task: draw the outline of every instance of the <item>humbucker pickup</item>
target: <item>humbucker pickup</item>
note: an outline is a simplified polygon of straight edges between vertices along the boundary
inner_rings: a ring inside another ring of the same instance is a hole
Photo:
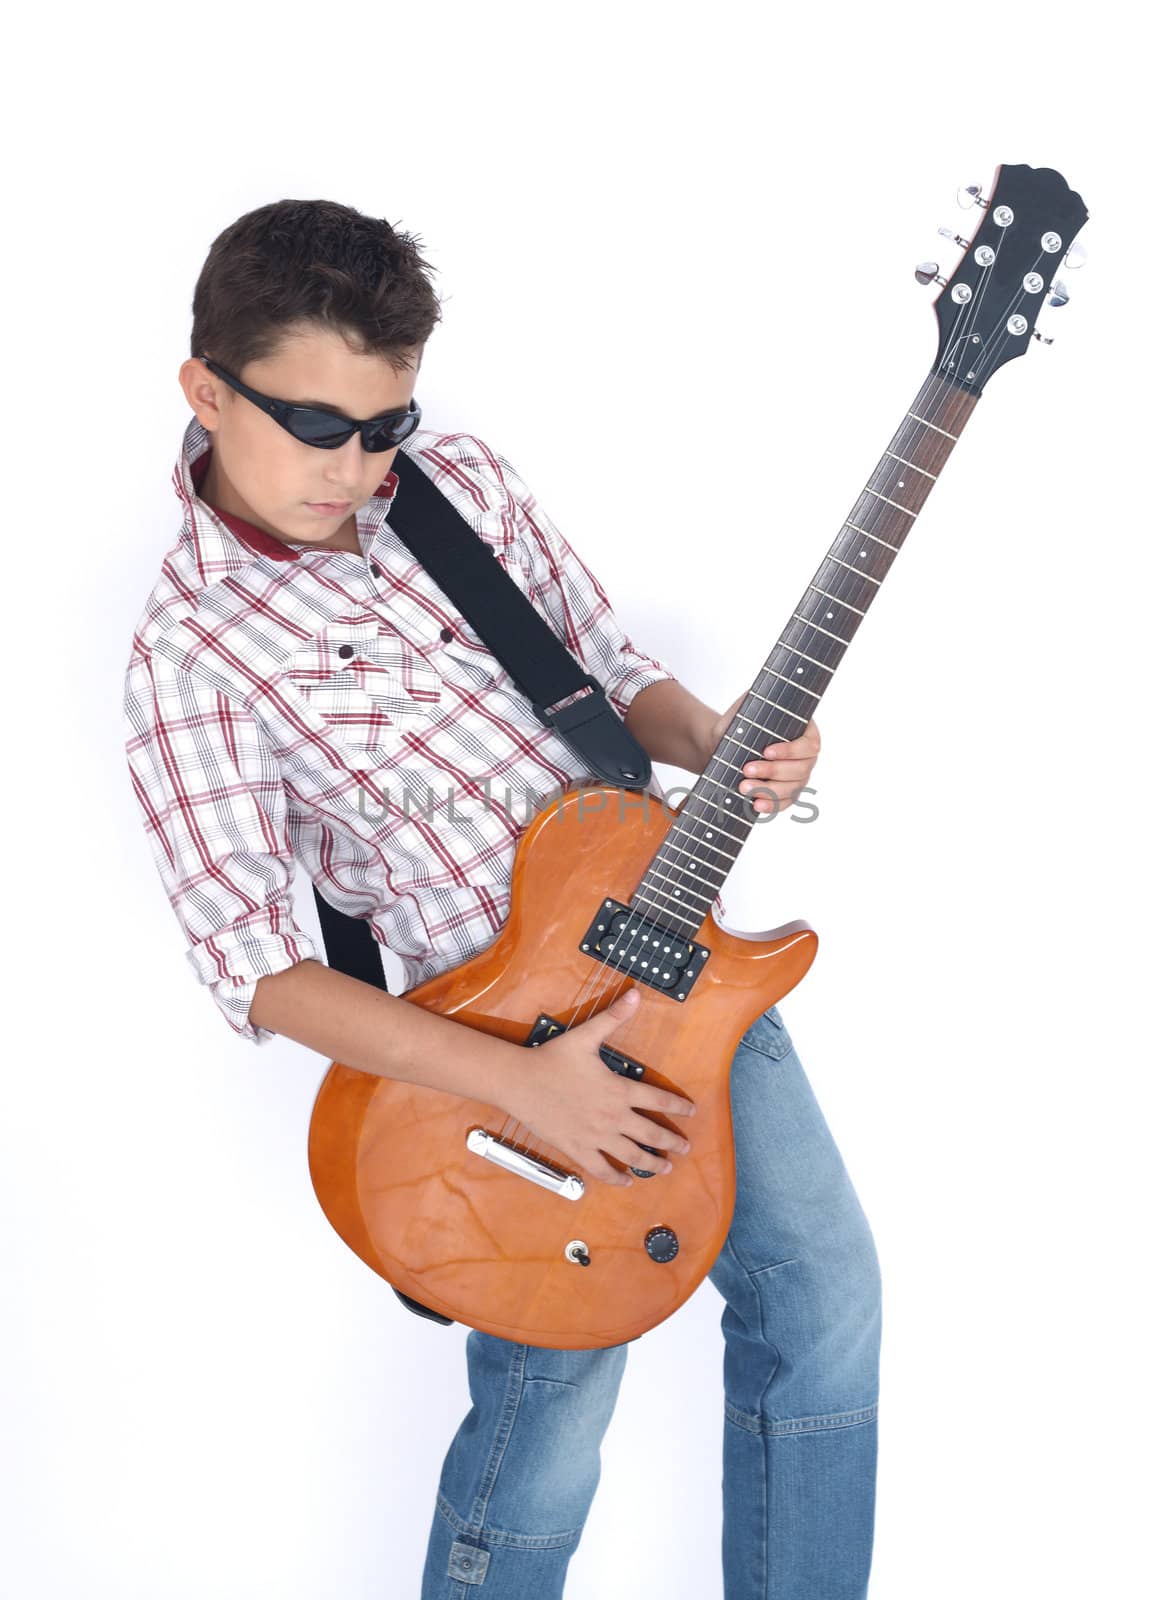
[[[710,954],[708,949],[679,937],[630,907],[607,898],[598,910],[589,929],[578,945],[581,950],[615,971],[626,972],[651,987],[670,994],[680,1002],[686,999]]]

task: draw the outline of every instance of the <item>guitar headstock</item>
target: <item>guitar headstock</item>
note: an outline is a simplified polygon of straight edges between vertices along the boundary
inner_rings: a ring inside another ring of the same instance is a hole
[[[966,251],[934,303],[940,340],[932,371],[978,396],[994,371],[1030,348],[1038,313],[1051,293],[1053,304],[1061,304],[1066,296],[1060,284],[1053,290],[1056,273],[1089,215],[1082,199],[1054,169],[1005,164],[998,169],[991,197],[985,201],[974,187],[966,192],[983,211],[981,225],[970,241],[954,236]],[[919,270],[920,281],[935,281],[924,268]]]

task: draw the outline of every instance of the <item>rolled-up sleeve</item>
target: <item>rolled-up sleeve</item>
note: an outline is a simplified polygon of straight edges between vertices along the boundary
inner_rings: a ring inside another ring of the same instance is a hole
[[[186,957],[199,982],[207,986],[226,1021],[242,1038],[261,1045],[276,1035],[249,1022],[248,1015],[259,978],[285,969],[308,957],[321,959],[315,944],[293,921],[291,892],[296,863],[288,841],[285,795],[279,767],[253,714],[168,660],[136,648],[126,672],[123,710],[130,777],[158,872],[189,945]]]
[[[509,461],[497,456],[495,460],[518,514],[518,531],[532,550],[535,597],[547,619],[570,650],[601,685],[623,719],[637,693],[656,681],[676,678],[676,674],[657,659],[638,649],[620,624],[600,582],[553,523]]]

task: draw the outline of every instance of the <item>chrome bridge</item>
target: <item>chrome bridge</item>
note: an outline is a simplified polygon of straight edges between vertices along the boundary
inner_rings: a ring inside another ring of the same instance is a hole
[[[562,1171],[551,1164],[521,1151],[511,1144],[492,1135],[482,1128],[475,1128],[467,1135],[467,1147],[474,1154],[488,1160],[544,1189],[574,1201],[578,1200],[585,1194],[585,1184],[578,1176]]]
[[[475,1128],[467,1136],[467,1148],[474,1154],[490,1161],[548,1191],[570,1200],[578,1200],[585,1194],[585,1185],[582,1179],[522,1150],[482,1128]],[[612,1072],[640,1081],[646,1072],[643,1064],[603,1043],[598,1053]],[[530,1032],[525,1044],[533,1049],[566,1030],[565,1024],[542,1011]],[[664,1152],[635,1140],[644,1149],[659,1156]],[[637,1177],[651,1177],[652,1173],[631,1167]]]

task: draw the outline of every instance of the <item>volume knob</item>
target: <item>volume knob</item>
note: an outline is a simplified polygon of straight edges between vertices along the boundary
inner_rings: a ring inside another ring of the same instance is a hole
[[[650,1230],[645,1237],[645,1247],[652,1260],[661,1263],[669,1262],[678,1254],[679,1246],[678,1236],[667,1226],[659,1226]]]

